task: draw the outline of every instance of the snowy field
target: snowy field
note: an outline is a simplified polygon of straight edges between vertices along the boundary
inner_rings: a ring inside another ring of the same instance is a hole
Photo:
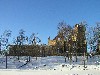
[[[30,62],[27,62],[27,58],[29,57],[26,56],[20,57],[18,61],[17,56],[13,57],[15,56],[8,56],[7,59],[7,68],[6,70],[6,65],[5,60],[6,62],[6,57],[4,56],[0,56],[0,75],[100,75],[100,58],[97,56],[90,58],[85,62],[86,64],[84,69],[83,61],[83,57],[78,56],[78,60],[79,61],[75,62],[75,57],[72,58],[72,61],[71,61],[66,58],[66,63],[65,61],[65,57],[63,56],[53,56],[41,57],[37,57],[37,59],[36,61],[36,57],[30,57]]]

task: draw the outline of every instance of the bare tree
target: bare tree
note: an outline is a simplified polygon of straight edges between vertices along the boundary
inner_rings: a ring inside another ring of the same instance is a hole
[[[29,43],[34,46],[34,50],[33,48],[34,51],[33,51],[36,57],[36,61],[37,59],[38,54],[40,54],[39,51],[40,53],[40,49],[38,48],[40,48],[38,44],[41,42],[40,38],[37,36],[38,32],[37,34],[33,33],[32,34],[29,39]]]
[[[8,50],[9,42],[8,43],[9,38],[11,35],[11,30],[5,30],[3,34],[1,35],[0,40],[0,53],[2,48],[3,51],[5,55],[5,51],[7,51]]]
[[[36,45],[36,44],[41,42],[40,38],[38,37],[37,36],[38,32],[37,34],[33,33],[32,34],[29,39],[30,40],[30,44],[32,44]]]
[[[72,28],[71,26],[67,24],[63,21],[64,22],[61,22],[59,23],[57,28],[58,32],[58,35],[62,36],[60,37],[64,36],[64,39],[68,39],[71,34]]]
[[[15,45],[15,52],[17,52],[18,58],[19,61],[19,56],[24,53],[21,51],[24,51],[25,54],[25,50],[23,50],[25,48],[23,48],[24,46],[22,45],[25,45],[25,42],[28,42],[28,38],[25,34],[25,31],[22,29],[19,30],[19,35],[15,38],[13,42]],[[20,48],[21,50],[19,50]]]
[[[19,32],[19,36],[17,36],[17,44],[19,45],[23,45],[23,43],[25,40],[25,32],[22,28]]]
[[[100,43],[100,23],[96,23],[98,24],[95,26],[93,30],[93,34],[94,40],[93,39],[94,43],[95,45],[96,43],[97,52],[99,52],[100,54],[100,47],[99,49]]]
[[[63,46],[61,47],[65,50],[62,51],[64,51],[65,61],[66,63],[66,55],[67,55],[69,60],[69,53],[70,55],[70,60],[71,58],[71,48],[70,50],[69,45],[71,45],[71,42],[68,42],[71,40],[72,28],[71,26],[67,24],[63,21],[64,22],[60,22],[57,27],[58,33],[59,38],[60,37],[61,42],[58,41],[57,45],[59,45],[56,47]],[[61,48],[56,48],[59,49]],[[59,40],[59,39],[58,38],[58,40]],[[67,53],[68,54],[66,54],[66,53]]]

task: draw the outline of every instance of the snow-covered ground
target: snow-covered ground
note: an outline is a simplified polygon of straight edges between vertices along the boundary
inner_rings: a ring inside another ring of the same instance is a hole
[[[0,69],[0,75],[100,75],[100,70],[3,70],[1,71]]]
[[[15,56],[8,56],[7,59],[7,68],[9,69],[6,69],[6,62],[5,64],[6,57],[4,56],[0,56],[0,75],[12,75],[10,74],[17,75],[78,75],[76,74],[81,75],[100,75],[100,63],[96,63],[99,62],[100,62],[100,58],[97,56],[87,59],[89,60],[85,62],[86,64],[84,69],[83,61],[83,57],[79,56],[78,55],[78,60],[79,61],[75,62],[75,57],[73,57],[71,63],[66,57],[66,63],[65,61],[65,57],[63,56],[53,56],[41,57],[37,57],[37,59],[36,61],[36,57],[31,57],[31,58],[30,62],[27,63],[26,61],[28,57],[26,56],[20,57],[18,61],[17,56],[13,57]]]

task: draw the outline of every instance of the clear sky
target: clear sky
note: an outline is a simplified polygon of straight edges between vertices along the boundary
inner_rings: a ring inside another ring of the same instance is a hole
[[[57,32],[57,27],[58,23],[64,20],[67,24],[69,24],[73,26],[77,23],[80,23],[81,21],[85,21],[91,26],[95,25],[96,22],[100,22],[100,0],[0,0],[0,35],[2,34],[4,30],[9,29],[12,31],[12,37],[10,38],[16,37],[18,35],[18,31],[21,29],[24,29],[26,31],[26,35],[28,36],[31,35],[32,32],[36,33],[40,33],[37,35],[42,41],[42,43],[46,43],[47,44],[48,37],[51,36],[51,40],[52,39],[56,36]]]

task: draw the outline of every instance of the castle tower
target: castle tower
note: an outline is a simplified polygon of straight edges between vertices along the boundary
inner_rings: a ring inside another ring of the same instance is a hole
[[[82,53],[87,52],[87,47],[85,33],[86,29],[84,25],[78,24],[76,24],[74,29],[76,30],[74,30],[75,32],[74,36],[76,37],[76,44],[77,52]]]

